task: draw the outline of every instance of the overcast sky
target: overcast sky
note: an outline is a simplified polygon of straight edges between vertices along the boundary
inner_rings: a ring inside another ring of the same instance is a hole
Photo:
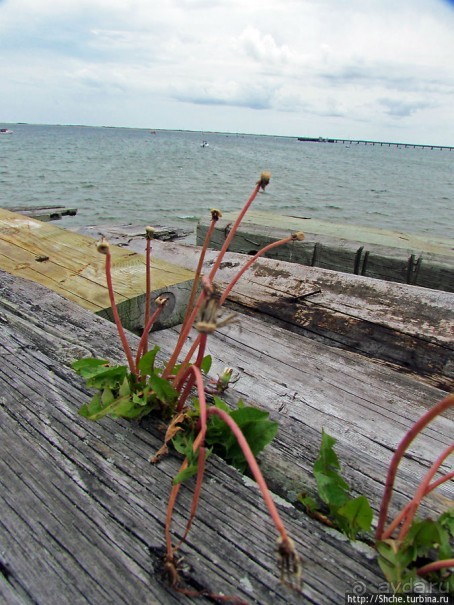
[[[0,0],[0,121],[5,122],[57,123],[255,133],[297,136],[324,136],[454,145],[454,1],[442,0]]]

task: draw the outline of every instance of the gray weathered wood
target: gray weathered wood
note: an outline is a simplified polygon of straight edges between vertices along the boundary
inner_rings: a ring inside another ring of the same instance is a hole
[[[2,591],[8,603],[83,604],[203,603],[209,600],[184,598],[171,590],[161,579],[158,572],[167,497],[172,479],[181,464],[174,454],[155,466],[148,465],[148,457],[162,444],[162,434],[151,420],[138,424],[108,419],[94,425],[77,415],[77,409],[88,397],[81,382],[67,366],[75,358],[93,354],[121,360],[114,326],[40,286],[0,272],[0,405],[1,563],[4,577]],[[274,537],[256,487],[214,456],[209,459],[199,512],[187,543],[182,548],[192,585],[241,596],[247,602],[267,605],[301,603],[338,604],[358,580],[374,591],[384,581],[370,551],[311,520],[293,505],[296,491],[313,489],[310,470],[318,450],[322,426],[338,439],[338,450],[345,474],[355,490],[370,495],[375,511],[383,488],[384,472],[392,451],[409,424],[444,393],[347,352],[335,350],[257,319],[243,316],[237,326],[229,326],[209,340],[209,352],[214,356],[214,371],[231,364],[241,376],[228,398],[241,396],[270,410],[280,425],[279,436],[260,461],[277,495],[280,512],[304,559],[305,593],[299,597],[278,585],[272,546]],[[403,464],[392,509],[403,502],[443,446],[453,438],[453,414],[445,414],[415,442]],[[439,511],[453,495],[453,485],[446,485],[426,501],[423,511]],[[183,529],[190,497],[185,489],[176,509],[174,528],[177,534]],[[167,329],[152,336],[166,356],[175,341],[176,331]]]
[[[229,300],[254,311],[306,336],[320,339],[328,345],[342,347],[391,364],[449,392],[454,386],[454,294],[450,293],[310,267],[273,259],[261,258],[240,280],[230,294]],[[197,265],[200,248],[172,243],[154,242],[154,257],[172,261],[193,270]],[[243,265],[249,260],[249,256],[228,252],[216,276],[216,283],[222,288],[231,281]],[[209,272],[217,253],[209,249],[203,271]]]
[[[77,209],[64,207],[59,205],[51,205],[49,206],[41,206],[37,207],[21,206],[9,210],[24,215],[43,221],[59,220],[64,216],[75,216],[77,213]]]
[[[285,237],[295,231],[305,231],[305,240],[292,242],[268,252],[266,257],[375,278],[454,292],[454,260],[452,244],[449,240],[428,241],[420,237],[370,228],[335,224],[306,218],[282,216],[258,211],[249,211],[233,239],[229,250],[251,255],[269,243]],[[224,216],[217,224],[210,245],[220,250],[237,215],[232,213]],[[202,245],[209,223],[209,219],[201,218],[197,228],[197,244]]]

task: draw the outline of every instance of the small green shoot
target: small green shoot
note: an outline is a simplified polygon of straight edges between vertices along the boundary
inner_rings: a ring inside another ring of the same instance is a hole
[[[353,499],[350,495],[350,487],[340,474],[340,465],[334,446],[337,440],[322,430],[322,440],[318,458],[314,464],[313,470],[317,485],[319,498],[328,509],[327,517],[331,520],[333,525],[343,532],[351,539],[356,539],[359,533],[370,531],[373,517],[373,513],[367,498],[361,495]],[[316,500],[310,496],[300,495],[299,500],[311,514],[320,513],[320,507]],[[317,514],[320,519],[323,515]]]

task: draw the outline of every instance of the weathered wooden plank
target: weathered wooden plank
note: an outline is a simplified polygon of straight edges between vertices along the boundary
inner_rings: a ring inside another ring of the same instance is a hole
[[[262,456],[262,462],[273,479],[273,488],[284,497],[292,499],[298,491],[315,489],[312,474],[312,466],[318,454],[322,427],[338,440],[338,449],[345,472],[355,490],[368,496],[376,511],[382,495],[384,480],[392,452],[409,427],[423,412],[443,396],[443,392],[350,353],[331,349],[309,339],[289,333],[283,334],[280,328],[252,317],[241,316],[239,325],[227,328],[210,340],[208,352],[214,359],[213,373],[228,365],[233,367],[239,380],[232,391],[232,400],[239,396],[268,410],[280,425],[278,439]],[[436,456],[452,441],[454,414],[450,412],[436,422],[415,442],[401,468],[393,507],[404,503]],[[426,501],[426,511],[440,510],[454,499],[454,484],[450,483],[440,495]]]
[[[0,273],[0,317],[2,328],[0,339],[0,432],[0,473],[2,509],[0,560],[8,587],[7,593],[25,597],[23,601],[49,605],[131,603],[179,603],[183,600],[161,580],[159,570],[166,502],[172,476],[178,471],[179,461],[173,454],[156,466],[149,466],[147,459],[162,444],[162,435],[152,422],[146,426],[107,419],[95,425],[78,416],[76,408],[88,398],[79,379],[65,364],[82,355],[96,354],[121,359],[113,326],[38,285]],[[274,533],[269,527],[257,489],[221,461],[210,457],[198,516],[188,542],[182,549],[192,586],[241,596],[245,601],[272,605],[300,603],[337,604],[359,579],[374,591],[382,580],[370,550],[356,548],[338,534],[312,521],[287,500],[277,500],[280,512],[305,561],[305,592],[301,598],[277,585],[272,544]],[[291,427],[301,430],[301,426],[276,409],[272,414],[289,420],[279,438],[277,456],[282,440],[286,441],[285,456],[311,458],[316,452],[307,452],[305,435],[292,432]],[[174,527],[178,536],[183,529],[191,495],[185,491],[176,511]],[[169,352],[176,334],[172,330],[155,333],[164,354]],[[253,323],[240,349],[251,360],[261,353],[252,350],[249,333],[258,329]],[[213,340],[223,353],[216,364],[232,361],[221,334]],[[185,602],[203,603],[209,600],[185,598]],[[279,366],[279,381],[285,378]],[[250,320],[244,319],[244,329]]]
[[[103,256],[97,253],[94,239],[29,218],[0,209],[0,268],[13,274],[40,283],[91,311],[111,319],[110,302],[106,285]],[[139,329],[143,323],[145,295],[145,256],[112,245],[112,277],[119,310],[125,325],[130,329]],[[193,273],[166,261],[154,261],[151,265],[153,298],[163,293],[170,299],[159,321],[159,325],[165,327],[181,321],[192,283]]]
[[[390,363],[434,385],[449,391],[454,387],[454,295],[450,293],[299,265],[279,260],[260,258],[231,291],[229,300],[242,306],[262,313],[281,325],[309,337],[321,339],[325,343],[357,352],[372,358]],[[200,248],[171,243],[154,242],[154,256],[165,260],[171,258],[180,265],[192,269],[197,265]],[[220,288],[225,287],[249,259],[246,255],[228,252],[217,274],[216,281]],[[209,249],[203,270],[208,273],[217,253]]]
[[[38,220],[45,221],[59,220],[64,216],[75,216],[77,213],[77,209],[73,208],[69,208],[59,205],[52,205],[48,206],[38,206],[34,207],[26,206],[21,206],[8,209],[12,212],[22,214]]]
[[[451,240],[445,239],[430,241],[418,236],[371,228],[336,224],[305,218],[284,216],[258,211],[248,211],[230,246],[230,251],[251,254],[265,245],[282,238],[295,231],[303,231],[306,236],[304,241],[296,241],[271,251],[266,255],[271,258],[402,283],[417,285],[454,292],[454,253]],[[236,217],[235,213],[226,214],[217,224],[211,243],[212,247],[220,249]],[[202,245],[210,220],[202,217],[197,228],[197,244]]]

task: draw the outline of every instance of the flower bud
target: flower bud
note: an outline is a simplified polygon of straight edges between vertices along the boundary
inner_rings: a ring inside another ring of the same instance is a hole
[[[107,255],[109,253],[110,245],[109,243],[104,236],[102,236],[100,241],[97,242],[96,247],[97,245],[97,250],[99,253]]]
[[[211,209],[210,209],[212,220],[215,221],[219,220],[222,216],[222,214],[220,210],[213,208]]]
[[[146,239],[153,239],[154,235],[154,234],[156,231],[156,229],[155,228],[151,226],[147,226],[146,229]]]
[[[291,237],[293,241],[303,241],[305,237],[304,233],[301,231],[299,232],[297,232],[293,233]]]
[[[258,180],[257,185],[260,185],[261,190],[265,190],[266,186],[269,184],[271,177],[271,173],[267,171],[265,171],[261,173],[259,181]]]
[[[161,295],[155,299],[155,305],[163,307],[168,301],[168,297]]]

